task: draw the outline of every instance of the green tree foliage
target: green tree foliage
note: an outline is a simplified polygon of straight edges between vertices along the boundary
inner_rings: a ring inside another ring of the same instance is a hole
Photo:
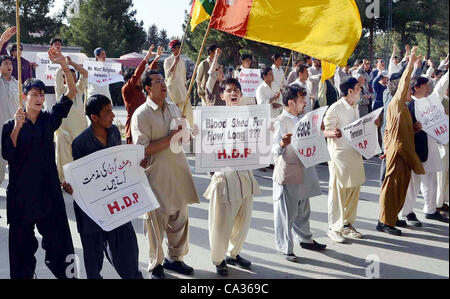
[[[404,56],[405,45],[418,45],[419,53],[430,57],[436,62],[446,56],[449,50],[449,35],[448,28],[449,2],[442,0],[392,0],[392,27],[390,31],[387,25],[389,16],[388,0],[380,0],[380,18],[372,19],[367,17],[366,13],[366,9],[369,4],[364,0],[356,0],[360,12],[363,28],[362,38],[350,60],[351,64],[356,58],[373,58],[382,57],[386,59],[391,55],[394,43],[398,46],[400,51],[399,56]]]
[[[20,0],[20,24],[21,42],[31,44],[47,44],[52,37],[56,35],[62,25],[63,14],[60,14],[53,18],[48,15],[50,7],[54,4],[54,0]],[[3,32],[7,27],[16,25],[16,0],[1,0],[0,5],[0,13],[1,17],[0,26],[0,31]],[[15,42],[15,36],[11,41]]]
[[[108,57],[117,57],[130,52],[140,52],[145,41],[146,35],[143,26],[143,22],[138,23],[135,18],[136,12],[133,8],[132,0],[91,0],[81,2],[79,14],[69,19],[69,26],[61,31],[64,39],[68,41],[69,45],[74,45],[81,46],[84,53],[88,55],[93,55],[93,50],[98,47],[102,47],[106,50]]]

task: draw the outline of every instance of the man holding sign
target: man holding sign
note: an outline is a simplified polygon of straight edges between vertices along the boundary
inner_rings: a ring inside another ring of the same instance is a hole
[[[243,258],[239,255],[247,236],[249,230],[252,211],[253,200],[253,196],[259,194],[260,190],[251,170],[243,170],[239,171],[235,171],[215,172],[210,184],[204,194],[204,197],[210,201],[209,210],[209,235],[211,250],[212,260],[218,274],[224,276],[228,276],[228,269],[227,264],[236,265],[243,268],[250,268],[251,262]],[[223,82],[221,97],[227,106],[240,106],[242,95],[240,83],[235,79],[227,79]]]
[[[439,94],[443,94],[443,90],[448,88],[448,72],[438,83],[433,93],[428,96],[430,88],[428,79],[424,77],[420,77],[412,79],[411,84],[412,100],[409,104],[409,108],[414,125],[417,131],[414,137],[415,141],[415,150],[422,162],[425,171],[425,175],[411,174],[411,179],[402,213],[407,220],[412,221],[419,226],[421,225],[413,211],[419,191],[421,188],[425,203],[423,210],[425,214],[426,219],[436,220],[448,223],[448,219],[440,214],[437,210],[436,204],[437,192],[437,172],[443,170],[443,164],[441,159],[437,141],[446,142],[438,137],[447,133],[447,144],[448,142],[448,119],[445,114],[444,109],[439,98]],[[435,122],[441,118],[440,125]]]
[[[361,186],[365,181],[365,174],[362,156],[343,138],[342,131],[345,127],[359,119],[359,113],[356,101],[360,99],[362,88],[359,83],[355,78],[350,78],[340,84],[340,89],[342,93],[343,97],[329,108],[324,119],[325,130],[324,134],[328,139],[328,147],[331,158],[329,165],[329,174],[330,172],[329,186],[328,207],[329,229],[328,236],[334,241],[340,243],[346,242],[344,236],[355,238],[360,238],[363,236],[352,226],[355,221]]]
[[[193,274],[193,268],[183,263],[183,257],[189,252],[189,227],[188,204],[199,203],[198,196],[187,160],[182,151],[175,153],[172,149],[171,143],[178,143],[178,138],[181,129],[171,131],[171,123],[181,118],[181,113],[177,106],[167,98],[167,87],[163,77],[157,70],[151,70],[144,75],[142,85],[147,96],[147,101],[138,108],[134,114],[131,122],[133,143],[145,146],[145,154],[148,159],[146,171],[150,185],[161,207],[147,214],[146,224],[150,248],[150,260],[149,271],[152,271],[152,279],[165,279],[164,268],[175,271],[182,274],[189,275]],[[164,233],[167,234],[169,253],[165,259],[163,247]]]
[[[315,167],[305,168],[298,157],[293,146],[291,144],[293,129],[300,119],[301,114],[305,113],[306,102],[305,98],[307,94],[306,90],[302,87],[296,85],[287,87],[283,93],[284,112],[275,120],[275,129],[272,152],[275,156],[275,164],[273,180],[274,220],[276,246],[279,253],[289,261],[296,261],[297,258],[293,252],[294,244],[294,240],[297,241],[302,248],[313,250],[323,250],[327,246],[318,243],[312,239],[309,221],[311,211],[309,198],[321,195],[320,186],[317,173]]]
[[[80,207],[75,201],[74,204],[74,209],[83,248],[84,261],[87,277],[89,279],[103,279],[100,274],[103,264],[104,253],[122,279],[143,279],[142,275],[139,269],[138,256],[138,247],[136,235],[131,221],[111,231],[106,232],[89,217]],[[78,160],[95,152],[111,147],[121,145],[121,136],[118,128],[113,123],[114,116],[111,103],[109,99],[102,95],[94,95],[88,99],[86,106],[86,114],[91,121],[91,126],[82,133],[73,141],[72,150],[74,160]],[[63,187],[69,194],[73,194],[73,188],[68,184],[64,183]]]

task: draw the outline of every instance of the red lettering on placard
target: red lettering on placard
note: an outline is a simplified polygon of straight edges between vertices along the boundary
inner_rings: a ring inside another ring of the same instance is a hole
[[[123,197],[123,200],[127,208],[128,207],[129,207],[133,204],[131,200],[128,196],[124,196],[126,197]]]
[[[114,203],[114,205],[108,204],[108,208],[110,212],[111,215],[114,215],[115,213],[114,209],[115,210],[117,210],[117,212],[120,212],[120,208],[118,203],[117,202],[116,200]]]
[[[228,158],[227,157],[226,152],[226,150],[221,151],[223,152],[219,151],[218,154],[218,158],[219,160],[224,159]]]
[[[137,193],[133,193],[132,195],[135,201],[134,203],[137,203],[138,201],[139,195]]]

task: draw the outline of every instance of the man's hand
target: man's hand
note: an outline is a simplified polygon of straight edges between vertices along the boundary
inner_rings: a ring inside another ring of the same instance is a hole
[[[418,59],[421,57],[417,56],[416,55],[417,48],[415,45],[412,49],[410,57],[410,59],[409,63],[412,65],[414,65],[417,61],[421,61]]]
[[[66,192],[71,195],[73,195],[73,190],[70,184],[69,184],[65,182],[64,181],[61,185]]]
[[[16,34],[16,27],[12,26],[14,27],[10,27],[7,29],[5,31],[1,36],[0,39],[0,43],[4,44],[4,43],[8,42],[11,38],[13,36]]]
[[[417,61],[415,61],[414,66],[416,68],[420,68],[422,63],[422,55],[419,55]]]
[[[25,122],[26,118],[26,114],[21,107],[16,111],[14,118],[14,128],[20,130]]]
[[[381,122],[382,116],[380,113],[380,116],[374,121],[376,122],[374,122],[377,127],[380,127],[381,126]]]
[[[274,109],[278,109],[282,107],[282,105],[278,103],[272,103],[272,106]]]
[[[151,45],[147,53],[147,54],[144,59],[148,62],[149,61],[151,57],[155,56],[155,53],[153,53],[153,49],[156,47],[153,45]]]
[[[52,62],[56,64],[65,65],[67,65],[66,60],[66,59],[61,53],[59,50],[52,48],[50,48],[48,52],[49,57]]]
[[[342,133],[340,129],[335,129],[332,134],[331,138],[336,138],[338,139],[342,137]]]
[[[69,65],[73,66],[73,62],[70,56],[66,56],[65,58],[67,65]]]
[[[145,169],[146,169],[148,161],[148,158],[143,159],[140,163],[140,166]]]
[[[423,128],[421,123],[420,122],[416,122],[413,127],[414,129],[415,134],[416,134],[422,131]]]
[[[430,59],[428,59],[427,62],[428,65],[434,69],[435,68],[434,65],[433,61]]]
[[[155,60],[157,60],[161,57],[163,53],[163,49],[162,46],[158,46],[157,51],[156,57]]]
[[[286,134],[282,136],[282,140],[280,141],[280,145],[282,148],[286,148],[287,146],[291,144],[292,134],[293,133],[288,133],[290,134]]]
[[[222,53],[222,50],[219,48],[217,48],[215,52],[215,56],[216,54],[218,58]]]

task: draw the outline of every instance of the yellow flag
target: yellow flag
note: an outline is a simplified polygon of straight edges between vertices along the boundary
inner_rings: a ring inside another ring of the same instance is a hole
[[[322,69],[322,76],[321,81],[322,83],[331,78],[335,75],[336,67],[336,65],[325,61],[321,61]]]

